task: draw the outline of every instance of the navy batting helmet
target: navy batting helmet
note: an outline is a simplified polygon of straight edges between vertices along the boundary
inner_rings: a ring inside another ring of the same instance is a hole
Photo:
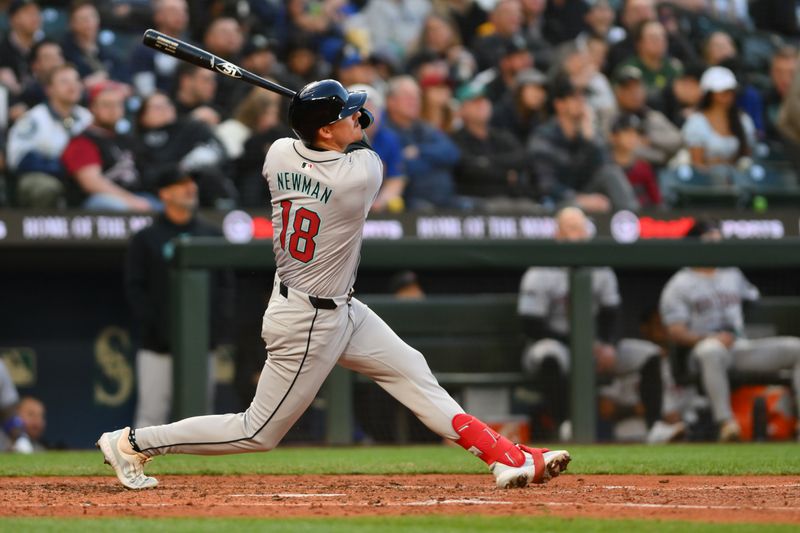
[[[363,106],[367,98],[367,92],[348,92],[337,80],[327,79],[308,84],[295,94],[289,106],[289,124],[300,139],[307,143],[312,143],[315,139],[316,131],[321,127],[335,122],[359,111]]]

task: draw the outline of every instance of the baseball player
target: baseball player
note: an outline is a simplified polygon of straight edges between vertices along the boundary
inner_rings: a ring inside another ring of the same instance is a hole
[[[800,338],[787,336],[756,339],[744,338],[743,301],[757,301],[759,290],[749,282],[739,268],[708,268],[690,267],[681,269],[670,278],[660,295],[660,311],[670,341],[688,352],[690,368],[698,369],[711,406],[714,419],[719,426],[719,440],[724,441],[740,440],[741,430],[731,410],[728,368],[743,371],[776,372],[782,369],[792,369],[792,383],[798,407],[800,407]],[[721,234],[715,223],[704,219],[695,223],[686,236],[712,242],[721,240]]]
[[[568,308],[569,294],[569,273],[567,268],[530,267],[525,273],[521,282],[518,311],[527,335],[531,340],[522,357],[522,367],[535,377],[550,407],[550,413],[563,438],[569,438],[570,427],[566,420],[568,415],[570,355],[568,346],[569,326]],[[635,408],[641,398],[648,427],[653,428],[661,417],[662,391],[660,347],[648,341],[631,338],[618,339],[617,329],[621,300],[616,276],[611,268],[594,268],[592,274],[593,309],[597,325],[597,338],[594,344],[594,354],[597,372],[614,378],[614,383],[600,391],[602,397],[620,406]],[[578,207],[566,207],[556,215],[557,227],[556,239],[562,241],[583,241],[589,239],[588,220]],[[638,387],[640,392],[631,399],[629,394],[621,395],[619,391]],[[683,428],[675,425],[673,433],[680,433]],[[623,417],[621,412],[615,416]]]
[[[271,193],[274,230],[273,247],[277,265],[271,297],[263,321],[262,334],[268,355],[251,406],[243,413],[193,417],[169,425],[120,430],[102,434],[97,444],[125,488],[142,489],[157,486],[157,480],[144,474],[143,464],[154,456],[172,453],[214,455],[271,450],[312,402],[322,383],[336,363],[368,376],[414,412],[433,432],[454,441],[486,462],[501,488],[522,487],[530,483],[543,483],[562,472],[570,461],[569,452],[530,448],[510,441],[465,412],[437,382],[421,353],[405,344],[373,311],[352,296],[365,219],[381,184],[382,165],[363,132],[373,118],[363,108],[366,92],[349,92],[336,80],[322,80],[307,85],[293,97],[289,110],[289,122],[299,139],[284,138],[276,141],[268,151],[263,170]]]

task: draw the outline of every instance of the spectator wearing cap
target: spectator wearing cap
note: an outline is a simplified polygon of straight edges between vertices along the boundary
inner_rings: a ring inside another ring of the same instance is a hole
[[[499,0],[489,14],[489,23],[490,33],[484,35],[476,40],[472,48],[479,71],[483,71],[495,67],[507,53],[509,41],[516,39],[525,46],[527,45],[522,34],[522,8],[519,0]]]
[[[703,98],[697,111],[688,117],[682,129],[684,141],[690,153],[692,166],[703,171],[711,171],[713,175],[722,175],[729,176],[740,159],[750,155],[755,142],[755,128],[750,117],[739,110],[735,103],[737,83],[736,78],[732,71],[724,67],[715,66],[706,70],[700,81],[700,86],[703,92]]]
[[[637,210],[639,206],[629,182],[618,166],[610,164],[610,155],[597,135],[591,110],[582,91],[573,85],[567,77],[561,76],[554,80],[550,90],[554,117],[538,129],[529,141],[528,149],[533,181],[536,185],[542,203],[553,206],[562,205],[576,205],[586,211],[597,212],[608,212],[611,208]]]
[[[69,177],[66,181],[68,205],[93,210],[122,211],[144,211],[159,210],[160,204],[153,195],[143,191],[141,180],[134,161],[132,137],[117,133],[116,126],[124,116],[125,110],[126,87],[114,81],[102,81],[89,88],[89,106],[94,122],[79,135],[69,141],[61,157],[65,169]]]
[[[523,70],[516,76],[513,92],[506,94],[494,108],[491,121],[492,127],[503,129],[513,134],[517,140],[525,146],[532,132],[547,120],[548,114],[547,77],[541,72],[532,68]]]
[[[613,75],[614,92],[619,113],[636,115],[641,122],[642,136],[642,142],[636,151],[637,157],[645,160],[657,167],[663,167],[679,151],[683,144],[683,140],[679,129],[662,113],[648,106],[646,100],[646,94],[642,79],[642,72],[638,67],[631,65],[620,65]]]
[[[460,115],[462,127],[452,135],[452,139],[460,149],[462,156],[454,171],[457,194],[467,197],[474,198],[477,205],[491,211],[511,207],[535,207],[530,191],[527,186],[527,156],[524,146],[509,132],[491,127],[492,103],[486,96],[483,87],[473,84],[465,84],[457,90],[456,96],[460,104]]]
[[[328,63],[321,58],[314,43],[309,35],[303,34],[297,34],[290,37],[286,45],[285,58],[285,63],[290,75],[301,81],[301,87],[311,82],[329,77],[330,72]]]
[[[170,55],[158,52],[151,48],[143,46],[136,46],[133,51],[130,62],[131,79],[137,93],[143,97],[148,96],[158,89],[170,95],[173,91],[174,75],[180,60]],[[157,0],[153,5],[153,21],[155,29],[167,35],[186,40],[185,34],[189,21],[189,12],[186,0]]]
[[[651,105],[658,106],[662,90],[682,71],[682,64],[676,58],[669,56],[667,34],[663,25],[657,21],[644,21],[636,27],[632,36],[636,51],[635,55],[628,58],[622,65],[631,65],[640,69],[642,73],[642,81],[646,90],[648,99]]]
[[[200,206],[228,209],[234,205],[238,196],[236,187],[229,177],[227,151],[207,124],[190,118],[178,118],[174,103],[163,93],[157,91],[142,101],[136,120],[134,152],[138,169],[145,187],[153,187],[163,169],[178,162],[181,172],[191,173],[198,185]]]
[[[31,50],[35,43],[43,38],[41,13],[37,2],[33,0],[12,0],[8,6],[8,16],[9,28],[7,33],[0,42],[0,85],[7,87],[12,96],[18,95],[31,76],[28,59]]]
[[[475,0],[447,0],[446,5],[444,9],[448,16],[453,20],[457,27],[459,33],[460,39],[464,46],[471,50],[474,48],[474,43],[478,37],[479,30],[487,21],[487,14],[483,7]]]
[[[421,120],[446,133],[450,133],[456,125],[456,110],[453,101],[453,92],[452,83],[446,74],[446,69],[441,63],[423,64],[419,70],[419,84],[421,91]]]
[[[798,50],[790,45],[776,50],[771,59],[770,70],[771,87],[765,93],[765,108],[766,138],[774,146],[783,142],[783,137],[778,128],[778,118],[780,110],[789,95],[792,82],[798,69]]]
[[[366,57],[361,53],[357,47],[351,44],[345,44],[340,53],[333,72],[333,77],[345,86],[356,84],[364,84],[369,85],[373,83],[377,75],[372,64],[368,62]]]
[[[138,398],[134,414],[134,425],[139,426],[169,423],[172,404],[172,350],[169,305],[170,299],[169,266],[174,250],[173,239],[182,235],[205,236],[221,236],[219,229],[197,217],[198,187],[190,174],[173,165],[162,167],[157,177],[158,196],[164,207],[162,213],[156,217],[151,225],[135,234],[129,242],[124,271],[126,292],[133,318],[138,347],[136,355],[136,378]],[[213,358],[210,352],[228,335],[233,311],[233,278],[230,271],[222,270],[212,274],[209,280],[211,317],[208,325],[210,329],[208,366],[213,371]],[[210,370],[208,385],[209,412],[213,409],[214,372]]]
[[[513,91],[513,86],[516,75],[521,71],[533,67],[533,58],[522,37],[518,35],[504,41],[504,51],[496,66],[482,72],[473,79],[478,84],[485,85],[487,95],[492,102],[499,102],[505,94]]]
[[[469,204],[456,196],[452,172],[461,155],[457,147],[446,134],[421,120],[421,93],[417,82],[411,76],[398,76],[390,80],[386,97],[386,114],[387,124],[400,138],[408,181],[404,193],[405,207],[410,210],[430,210],[438,208],[468,208]]]
[[[176,80],[176,89],[174,102],[177,113],[180,118],[190,117],[203,122],[213,127],[221,123],[222,111],[215,103],[215,98],[218,91],[218,77],[215,72],[184,61],[177,69]]]
[[[407,62],[409,72],[415,72],[420,64],[438,60],[447,66],[447,77],[456,84],[461,84],[471,79],[477,71],[477,64],[471,52],[462,45],[455,24],[451,19],[444,15],[432,13],[426,19],[414,54],[410,56]]]
[[[613,161],[621,168],[627,177],[642,208],[653,208],[661,205],[662,200],[655,172],[649,162],[637,156],[637,152],[644,142],[643,131],[643,123],[637,115],[628,113],[621,113],[615,120],[611,127],[610,141]]]
[[[46,94],[44,88],[44,80],[48,72],[54,68],[64,64],[64,58],[60,45],[56,42],[49,39],[42,39],[33,46],[29,55],[30,69],[32,76],[24,85],[18,97],[12,100],[12,104],[9,109],[9,118],[11,122],[16,121],[24,112],[46,100]]]
[[[555,70],[555,75],[562,74],[568,76],[571,82],[578,88],[585,91],[587,102],[594,111],[598,128],[603,131],[607,131],[612,117],[616,111],[616,104],[613,92],[608,79],[599,69],[592,56],[586,43],[577,40],[561,45],[556,55],[558,66]]]
[[[687,117],[694,112],[702,99],[703,94],[700,88],[700,79],[705,69],[704,65],[697,63],[691,63],[686,65],[681,74],[676,77],[670,85],[666,87],[661,99],[664,115],[678,128],[682,127]]]
[[[53,68],[45,78],[45,89],[47,101],[33,107],[16,122],[9,131],[6,153],[16,195],[15,202],[22,207],[54,208],[63,205],[63,188],[64,168],[59,159],[70,139],[84,130],[92,121],[92,115],[89,110],[78,105],[82,95],[83,86],[75,68],[66,64]]]
[[[383,182],[376,198],[371,207],[371,211],[376,213],[387,212],[397,213],[404,210],[404,204],[403,195],[407,180],[401,139],[393,129],[386,126],[384,114],[385,110],[385,99],[379,91],[370,85],[354,85],[347,88],[351,91],[363,91],[367,93],[367,99],[364,105],[374,118],[372,124],[365,130],[369,138],[373,149],[381,158],[384,173]]]
[[[69,6],[69,29],[64,38],[62,44],[65,59],[76,67],[86,87],[107,79],[128,82],[130,78],[127,67],[116,55],[112,47],[104,43],[99,39],[100,25],[100,16],[92,0],[74,0]]]

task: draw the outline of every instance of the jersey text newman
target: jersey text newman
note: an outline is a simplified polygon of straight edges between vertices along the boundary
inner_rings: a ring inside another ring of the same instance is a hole
[[[277,188],[283,190],[294,190],[319,200],[323,203],[327,204],[334,191],[326,186],[321,186],[320,183],[304,174],[293,172],[280,172],[276,174]]]

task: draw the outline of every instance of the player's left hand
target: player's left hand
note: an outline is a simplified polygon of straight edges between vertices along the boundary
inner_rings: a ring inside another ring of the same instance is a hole
[[[360,115],[358,119],[359,124],[363,130],[367,129],[374,121],[374,117],[366,108],[362,107],[359,111],[360,111]]]

